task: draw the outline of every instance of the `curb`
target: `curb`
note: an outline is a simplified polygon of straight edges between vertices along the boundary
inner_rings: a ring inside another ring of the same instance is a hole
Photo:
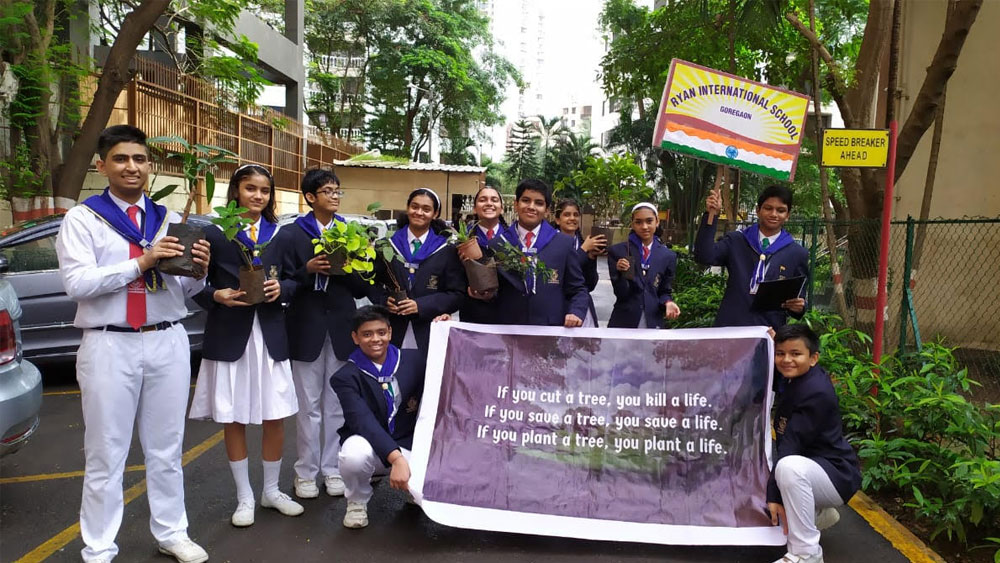
[[[916,536],[885,511],[867,495],[859,491],[853,496],[848,505],[867,521],[872,528],[886,539],[912,563],[947,563],[938,554],[928,547]]]

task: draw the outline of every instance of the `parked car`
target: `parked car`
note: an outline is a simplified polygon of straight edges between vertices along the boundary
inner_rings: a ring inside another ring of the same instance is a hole
[[[14,288],[6,281],[0,278],[0,457],[12,453],[24,445],[35,431],[39,422],[38,415],[42,399],[42,384],[40,372],[32,363],[22,358],[21,335],[19,323],[22,313]]]
[[[64,214],[57,214],[19,224],[0,233],[0,271],[6,271],[4,278],[13,288],[22,308],[21,329],[24,338],[23,347],[24,357],[35,362],[66,361],[74,359],[83,333],[73,325],[77,304],[67,296],[58,272],[58,261],[55,248],[55,242]],[[182,321],[188,333],[192,351],[200,351],[206,314],[199,306],[189,299],[187,303],[188,313]],[[188,221],[192,225],[205,226],[209,224],[209,218],[201,215],[190,215]]]

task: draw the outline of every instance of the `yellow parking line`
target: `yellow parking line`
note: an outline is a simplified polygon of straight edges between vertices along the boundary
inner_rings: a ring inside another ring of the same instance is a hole
[[[74,390],[72,391],[57,391],[45,392],[41,395],[46,396],[72,395],[79,395],[81,390]],[[191,384],[189,388],[194,388],[196,384]]]
[[[79,536],[81,523],[77,522],[60,532],[19,559],[14,563],[37,563],[43,561],[50,556],[64,547]],[[221,430],[183,454],[182,459],[182,465],[186,465],[223,440],[223,432]],[[124,497],[125,506],[146,492],[146,480],[143,479],[125,491]]]
[[[871,527],[884,537],[901,553],[912,563],[947,563],[940,556],[928,547],[918,538],[879,506],[869,497],[861,492],[857,492],[849,502],[849,506],[865,519]]]
[[[31,475],[4,478],[0,478],[0,485],[6,484],[30,482],[81,477],[84,475],[84,471],[73,471],[71,472],[55,473]],[[145,471],[145,465],[133,465],[125,467],[125,472]]]

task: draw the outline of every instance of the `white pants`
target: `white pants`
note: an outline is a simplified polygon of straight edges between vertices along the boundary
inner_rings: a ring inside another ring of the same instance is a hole
[[[324,476],[339,475],[338,458],[340,438],[337,432],[344,424],[343,408],[330,384],[330,377],[346,363],[336,358],[328,335],[319,356],[314,362],[292,361],[293,378],[299,409],[296,415],[297,434],[296,439],[298,458],[294,465],[296,476],[304,480],[315,480],[319,471]]]
[[[159,543],[169,543],[185,535],[188,524],[185,510],[182,465],[182,445],[186,408],[190,383],[190,355],[188,338],[184,327],[179,323],[165,330],[142,333],[120,333],[101,330],[84,330],[77,357],[77,378],[80,386],[85,433],[85,469],[80,516],[80,528],[85,547],[80,553],[85,561],[118,555],[118,548],[115,541],[123,516],[123,472],[136,423],[145,461],[151,532]]]
[[[340,451],[340,468],[345,487],[345,497],[350,502],[356,502],[367,503],[372,495],[371,478],[376,475],[388,475],[390,470],[375,453],[370,443],[363,437],[359,435],[353,435],[343,442]],[[406,459],[410,460],[410,451],[400,447],[401,452]]]
[[[787,551],[797,555],[815,555],[823,553],[820,544],[820,533],[815,524],[815,518],[818,511],[824,508],[840,506],[844,503],[829,477],[819,464],[804,456],[793,455],[782,458],[775,467],[775,478],[782,497],[784,509],[788,524]]]

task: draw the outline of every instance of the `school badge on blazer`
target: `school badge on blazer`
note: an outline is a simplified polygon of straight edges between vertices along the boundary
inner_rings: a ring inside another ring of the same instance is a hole
[[[439,281],[438,275],[430,275],[427,283],[426,288],[430,290],[437,290]]]
[[[775,425],[775,430],[776,434],[784,434],[787,426],[788,421],[786,417],[779,417]]]
[[[406,413],[413,413],[417,411],[419,404],[419,402],[416,397],[411,397],[408,401],[406,407]]]
[[[785,279],[787,278],[783,272],[786,270],[786,266],[780,266],[779,269],[779,275],[778,280]]]
[[[559,276],[558,271],[554,270],[553,270],[549,278],[548,283],[551,284],[558,284],[559,282]]]
[[[653,285],[655,286],[653,287],[658,287],[660,283],[661,278],[661,274],[657,274],[654,279]]]

